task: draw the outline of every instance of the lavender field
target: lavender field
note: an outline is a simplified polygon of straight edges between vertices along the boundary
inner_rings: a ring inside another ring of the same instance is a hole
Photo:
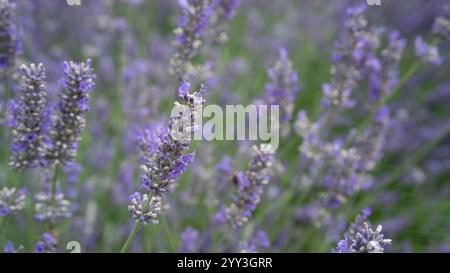
[[[47,0],[0,0],[0,252],[64,253],[81,252],[326,252],[351,253],[410,252],[450,252],[450,7],[449,0],[381,0],[379,5],[363,0]]]

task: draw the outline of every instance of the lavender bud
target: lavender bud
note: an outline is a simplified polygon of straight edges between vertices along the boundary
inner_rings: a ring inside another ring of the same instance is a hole
[[[130,196],[130,203],[128,206],[128,210],[137,223],[138,222],[145,224],[149,223],[152,224],[158,224],[158,217],[160,213],[161,209],[161,201],[159,196],[155,196],[149,197],[148,193],[143,195],[139,192],[136,192]]]

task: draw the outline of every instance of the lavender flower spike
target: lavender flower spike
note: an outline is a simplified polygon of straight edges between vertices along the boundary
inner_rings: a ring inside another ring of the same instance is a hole
[[[55,236],[50,233],[44,233],[41,241],[38,241],[35,247],[35,252],[38,253],[52,253],[56,252],[57,240]]]
[[[228,23],[234,18],[235,10],[239,4],[239,0],[212,0],[213,10],[214,11],[211,17],[211,32],[210,36],[213,44],[218,45],[222,45],[226,43],[229,39],[228,28]]]
[[[439,37],[444,40],[450,40],[450,20],[444,17],[437,17],[435,21],[432,28],[432,32]]]
[[[209,0],[178,0],[179,4],[182,10],[183,15],[179,18],[178,27],[174,31],[176,36],[175,45],[175,52],[170,61],[170,74],[176,76],[179,83],[187,79],[188,75],[193,73],[195,69],[190,61],[197,55],[202,44],[202,40],[205,30],[208,25],[209,19],[212,13],[212,7]]]
[[[24,209],[25,205],[26,197],[26,190],[24,189],[8,188],[4,188],[0,189],[0,217],[3,217],[21,210]]]
[[[144,131],[140,141],[141,153],[142,170],[141,183],[144,193],[136,192],[130,196],[130,203],[128,209],[135,220],[139,223],[145,223],[158,224],[157,218],[161,209],[161,197],[170,193],[174,190],[177,181],[194,159],[196,153],[186,153],[189,148],[190,143],[189,139],[180,139],[173,136],[172,128],[181,128],[190,132],[195,125],[191,121],[191,117],[171,116],[167,127],[161,128],[155,132]],[[189,94],[189,84],[182,84],[182,93],[180,90],[180,97],[188,106],[186,107],[192,107],[191,103],[194,98],[198,98],[204,91]],[[182,126],[188,127],[184,129]]]
[[[54,199],[52,202],[52,197],[50,192],[40,192],[35,195],[35,220],[42,221],[49,220],[50,222],[54,222],[58,219],[63,218],[71,218],[71,202],[65,198],[63,192],[57,192],[54,197]]]
[[[382,225],[378,225],[375,231],[370,228],[367,219],[370,214],[370,209],[364,209],[362,214],[357,217],[354,223],[351,224],[348,231],[344,234],[344,239],[339,242],[336,251],[339,253],[383,253],[386,246],[391,244],[392,240],[390,239],[384,239],[384,235],[381,233],[382,229]]]
[[[4,76],[8,76],[11,71],[11,69],[15,67],[16,60],[16,56],[19,50],[19,44],[17,36],[17,30],[14,21],[14,17],[15,5],[12,1],[8,0],[0,0],[0,78],[3,78]]]
[[[415,40],[415,44],[416,56],[420,58],[422,62],[435,65],[441,65],[443,61],[441,56],[440,56],[438,48],[435,46],[430,45],[425,42],[421,36],[417,36]]]
[[[59,95],[60,100],[58,105],[59,115],[54,117],[55,123],[53,128],[50,133],[51,140],[47,146],[47,156],[50,161],[56,163],[65,163],[72,162],[76,155],[80,136],[85,126],[85,115],[89,108],[89,96],[94,86],[95,75],[91,66],[91,61],[88,59],[86,63],[64,62],[64,77],[60,82],[64,90]]]
[[[286,49],[280,47],[278,54],[278,58],[272,68],[268,69],[268,74],[271,81],[266,87],[266,99],[268,104],[279,105],[281,113],[280,122],[281,136],[287,136],[290,130],[290,121],[292,117],[292,114],[297,93],[299,89],[297,83],[297,73],[293,68]]]
[[[323,85],[323,90],[324,96],[322,104],[326,107],[348,108],[354,106],[354,102],[349,98],[352,92],[362,79],[367,70],[376,70],[380,69],[379,61],[376,57],[375,53],[380,44],[379,37],[379,31],[369,28],[368,22],[365,16],[366,6],[362,4],[351,7],[347,9],[347,18],[344,23],[346,32],[336,45],[332,56],[333,62],[331,71],[332,75],[332,79],[331,83]]]
[[[13,128],[12,132],[14,136],[12,147],[12,154],[10,160],[11,167],[16,170],[23,170],[31,167],[35,167],[42,161],[43,155],[43,147],[44,135],[47,130],[47,126],[49,119],[48,102],[46,90],[46,76],[43,64],[31,64],[28,66],[24,65],[21,67],[23,84],[20,90],[20,96],[18,101],[11,100],[8,105],[9,114],[8,119],[9,126]]]
[[[220,223],[228,222],[232,227],[239,227],[246,223],[249,219],[259,203],[263,192],[264,185],[268,184],[270,177],[267,172],[273,163],[273,152],[269,146],[268,149],[259,149],[255,146],[253,146],[254,156],[249,163],[249,168],[245,174],[241,172],[237,173],[234,180],[237,185],[238,192],[234,202],[228,207],[222,207],[216,216],[216,220]]]
[[[12,241],[8,241],[4,248],[4,253],[21,253],[25,250],[24,249],[23,245],[19,245],[16,249],[13,242]]]

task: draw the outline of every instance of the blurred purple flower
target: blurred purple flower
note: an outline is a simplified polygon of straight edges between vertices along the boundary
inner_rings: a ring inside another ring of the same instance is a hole
[[[24,209],[25,208],[26,196],[27,191],[25,189],[9,188],[5,187],[1,189],[0,190],[0,217],[4,217],[11,214],[16,213],[16,212]]]

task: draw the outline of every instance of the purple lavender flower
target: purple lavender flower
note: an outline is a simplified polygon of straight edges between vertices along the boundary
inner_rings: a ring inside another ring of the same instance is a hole
[[[7,253],[20,253],[24,251],[24,249],[23,245],[19,245],[16,249],[14,246],[14,243],[12,241],[8,241],[4,248],[4,252]]]
[[[186,253],[195,251],[195,249],[197,245],[199,237],[199,232],[191,227],[186,227],[179,237],[181,237],[181,241],[179,249],[179,252]]]
[[[50,233],[44,233],[41,241],[38,241],[35,247],[35,252],[38,253],[52,253],[56,252],[57,240],[55,236]]]
[[[354,238],[357,236],[356,235],[364,224],[364,223],[368,221],[368,217],[370,216],[372,212],[370,208],[366,208],[364,209],[363,209],[361,214],[357,215],[354,221],[354,222],[351,223],[346,232],[344,235],[344,237],[349,238]]]
[[[161,201],[159,196],[149,196],[149,194],[141,194],[140,192],[136,192],[129,196],[130,202],[128,210],[135,220],[137,222],[146,224],[148,223],[153,224],[157,224],[159,220],[158,219],[161,209]]]
[[[400,37],[399,32],[395,31],[389,35],[388,41],[388,45],[382,50],[381,55],[380,64],[383,69],[373,69],[369,77],[370,89],[370,93],[373,100],[376,101],[385,96],[390,94],[397,84],[399,76],[399,64],[403,55],[403,52],[406,45],[406,40],[401,38]]]
[[[270,177],[268,171],[273,163],[273,154],[270,148],[262,150],[258,149],[255,145],[253,148],[254,155],[249,163],[247,173],[238,172],[234,177],[233,180],[237,187],[237,193],[232,204],[227,207],[221,207],[216,216],[216,220],[220,223],[228,223],[234,227],[238,227],[244,225],[249,219],[259,203],[262,195],[264,186],[269,182]]]
[[[375,52],[380,43],[379,38],[379,30],[369,28],[367,19],[365,17],[366,5],[361,4],[347,9],[347,17],[344,23],[346,33],[336,45],[332,57],[333,63],[331,71],[332,73],[332,79],[331,83],[323,85],[323,94],[324,92],[323,104],[326,108],[331,107],[342,107],[346,108],[354,106],[354,101],[350,100],[350,96],[353,90],[363,78],[364,74],[369,70],[379,70],[380,66],[379,61],[376,57]]]
[[[345,236],[345,239],[340,241],[336,250],[339,253],[383,253],[386,246],[391,244],[392,240],[390,239],[384,239],[384,235],[381,233],[382,229],[382,225],[378,225],[375,231],[370,228],[368,223],[364,222],[357,232],[353,237],[349,237]]]
[[[0,78],[7,76],[11,73],[16,63],[16,56],[20,49],[19,39],[18,38],[17,27],[14,21],[16,4],[9,0],[0,0]]]
[[[185,117],[176,115],[170,118],[167,127],[159,128],[156,132],[144,131],[140,141],[141,155],[142,170],[141,185],[144,191],[144,194],[137,192],[130,196],[130,200],[129,211],[137,222],[156,224],[161,206],[160,201],[162,196],[169,194],[174,190],[177,181],[194,159],[196,153],[186,153],[189,148],[190,142],[189,138],[179,137],[175,128],[180,129],[190,134],[194,125],[192,116]],[[186,83],[180,87],[179,96],[187,105],[187,107],[196,111],[196,107],[197,102],[203,103],[201,96],[204,90],[190,94],[188,90],[190,85]]]
[[[212,0],[212,6],[213,12],[211,16],[211,22],[210,31],[209,35],[211,40],[214,45],[222,45],[226,43],[229,39],[228,31],[229,25],[228,27],[229,22],[233,19],[236,9],[239,3],[239,0]]]
[[[391,239],[384,239],[384,235],[381,233],[382,227],[379,225],[374,232],[369,226],[368,221],[368,217],[370,216],[371,212],[370,208],[365,208],[360,215],[358,215],[353,223],[351,223],[348,229],[344,235],[344,239],[339,242],[336,251],[339,253],[380,253],[384,252],[384,246],[391,244]]]
[[[444,40],[450,40],[450,20],[444,17],[439,17],[437,18],[436,18],[432,27],[432,32],[440,38]]]
[[[175,76],[176,76],[179,83],[189,78],[189,74],[193,74],[195,69],[191,61],[198,53],[203,41],[204,32],[208,25],[209,19],[212,13],[212,7],[209,0],[179,0],[178,2],[182,10],[182,14],[179,19],[178,26],[174,31],[176,35],[175,44],[175,52],[170,60],[170,73]]]
[[[280,123],[281,135],[285,137],[289,134],[290,128],[290,122],[294,108],[295,99],[299,88],[297,84],[297,73],[293,68],[286,49],[280,48],[278,51],[278,57],[274,65],[268,71],[268,75],[271,81],[270,83],[266,85],[266,95],[265,99],[268,104],[275,105],[279,105],[280,109]]]
[[[4,217],[11,214],[15,213],[20,210],[24,209],[26,200],[26,190],[24,189],[8,188],[5,187],[0,190],[0,217]]]
[[[266,249],[270,247],[270,242],[268,236],[266,232],[262,230],[258,230],[260,231],[255,232],[252,237],[248,242],[242,243],[241,242],[240,248],[240,252],[245,253],[256,253],[260,250],[262,250]]]
[[[325,144],[325,156],[326,160],[330,160],[324,182],[327,191],[324,195],[327,204],[331,207],[336,207],[346,202],[347,198],[360,191],[369,189],[372,186],[373,178],[370,174],[376,167],[383,154],[383,148],[390,120],[390,115],[388,107],[383,107],[377,114],[371,126],[361,135],[356,137],[352,146],[346,148],[341,141],[336,141],[331,144]]]
[[[42,64],[30,64],[30,66],[21,66],[22,74],[23,84],[20,90],[20,96],[18,101],[11,100],[8,105],[9,111],[8,123],[12,130],[14,138],[11,150],[12,153],[10,161],[11,167],[16,170],[23,170],[29,168],[38,166],[42,162],[43,156],[43,148],[44,136],[47,131],[49,119],[49,114],[46,87],[46,77],[45,70]]]
[[[64,90],[59,95],[60,100],[58,105],[59,115],[55,116],[54,127],[50,133],[51,140],[47,145],[47,156],[49,160],[55,163],[65,163],[73,161],[76,155],[81,134],[85,126],[85,115],[89,108],[89,95],[94,85],[95,75],[91,66],[91,61],[88,59],[86,63],[64,62],[64,77],[60,82]]]
[[[35,219],[39,221],[47,221],[54,222],[62,218],[71,218],[71,203],[64,195],[61,191],[56,193],[52,201],[52,196],[50,192],[45,191],[41,191],[35,195]]]
[[[441,65],[443,61],[436,46],[433,46],[426,43],[421,36],[417,36],[415,40],[415,45],[416,55],[420,58],[422,62],[435,65]]]
[[[176,180],[186,169],[189,164],[193,161],[195,153],[185,154],[185,152],[188,148],[188,142],[174,140],[171,135],[170,129],[166,127],[159,130],[154,137],[151,147],[152,151],[148,153],[152,156],[146,160],[141,167],[143,171],[143,175],[141,178],[141,186],[147,191],[159,196],[163,194],[169,193],[174,189]]]
[[[231,158],[228,156],[224,156],[221,162],[216,165],[215,167],[216,175],[217,173],[216,177],[219,182],[224,183],[230,179],[232,175],[233,171],[233,167],[231,162]]]

